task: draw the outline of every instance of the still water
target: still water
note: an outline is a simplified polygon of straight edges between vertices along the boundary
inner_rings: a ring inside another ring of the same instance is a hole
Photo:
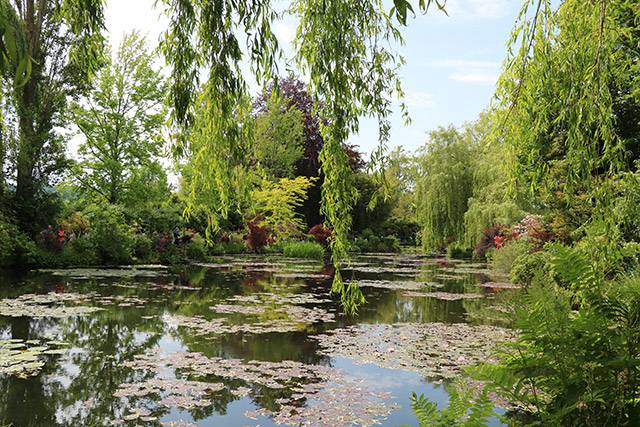
[[[494,326],[489,313],[498,293],[509,292],[499,279],[490,277],[484,265],[433,259],[417,255],[371,255],[357,257],[343,273],[346,280],[359,280],[367,300],[355,318],[342,314],[339,298],[329,294],[332,270],[319,263],[273,256],[228,256],[209,264],[192,265],[176,270],[155,266],[43,271],[21,275],[1,274],[0,299],[0,426],[251,426],[296,425],[327,426],[382,424],[392,426],[416,424],[409,402],[410,392],[423,393],[441,406],[447,403],[446,384],[461,366],[486,357],[491,343],[506,338],[510,332]]]

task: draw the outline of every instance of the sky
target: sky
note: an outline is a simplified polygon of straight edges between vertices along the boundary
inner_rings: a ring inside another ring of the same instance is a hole
[[[401,73],[412,123],[405,127],[399,113],[393,114],[390,147],[401,146],[410,152],[425,144],[428,131],[438,127],[453,124],[457,126],[474,119],[489,105],[506,51],[506,43],[523,0],[448,0],[446,6],[448,16],[434,8],[427,14],[408,19],[408,26],[404,29],[405,45],[397,48],[407,61]],[[137,30],[147,36],[152,45],[157,43],[162,32],[167,27],[167,20],[154,6],[155,0],[107,0],[106,23],[111,45],[117,46],[126,32]],[[359,135],[352,136],[350,142],[357,144],[362,152],[369,153],[377,146],[377,125],[375,120],[362,119]],[[291,18],[275,24],[274,30],[288,55],[292,51],[289,47],[296,29],[296,22]],[[250,84],[252,91],[256,94],[259,89],[255,84]]]

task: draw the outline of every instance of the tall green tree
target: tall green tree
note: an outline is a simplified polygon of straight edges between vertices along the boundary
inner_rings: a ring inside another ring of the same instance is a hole
[[[265,170],[268,175],[273,178],[290,178],[294,176],[296,163],[302,156],[304,152],[303,143],[304,139],[303,118],[302,112],[294,107],[287,105],[286,100],[273,96],[268,101],[266,110],[256,118],[255,129],[255,140],[253,150],[256,160]]]
[[[63,142],[55,129],[64,126],[63,115],[69,97],[75,96],[85,87],[90,76],[99,67],[104,39],[102,35],[103,25],[103,4],[101,0],[74,1],[70,0],[3,0],[0,4],[0,23],[6,30],[2,35],[4,43],[1,49],[3,76],[7,83],[3,94],[10,100],[10,111],[5,121],[15,129],[16,139],[13,144],[12,165],[15,175],[15,197],[14,206],[22,229],[35,232],[38,213],[41,209],[40,202],[52,175],[58,173],[63,165],[61,161],[64,151]]]
[[[427,250],[436,250],[441,249],[449,243],[462,241],[465,231],[464,216],[468,208],[468,201],[473,193],[473,159],[475,147],[469,135],[468,129],[459,130],[450,125],[448,128],[440,128],[431,132],[429,140],[419,161],[420,176],[417,183],[416,191],[418,219],[422,227],[422,245]]]
[[[84,139],[79,148],[80,161],[73,168],[73,177],[78,181],[80,189],[90,194],[96,195],[113,204],[119,203],[124,199],[130,199],[126,193],[134,190],[141,184],[147,186],[149,177],[154,175],[141,170],[158,170],[157,163],[164,145],[162,131],[166,110],[163,106],[166,91],[163,77],[154,63],[157,57],[148,48],[144,37],[134,32],[125,36],[115,56],[107,59],[107,63],[98,73],[95,79],[94,88],[87,97],[72,105],[69,113]]]
[[[640,85],[638,59],[640,55],[639,9],[636,0],[612,0],[589,2],[565,0],[557,7],[548,0],[526,2],[512,37],[512,54],[499,81],[497,93],[501,117],[495,130],[502,135],[513,150],[514,156],[511,166],[512,177],[531,191],[540,207],[553,212],[558,232],[563,227],[568,235],[591,218],[601,184],[619,172],[635,169],[634,161],[640,158]]]

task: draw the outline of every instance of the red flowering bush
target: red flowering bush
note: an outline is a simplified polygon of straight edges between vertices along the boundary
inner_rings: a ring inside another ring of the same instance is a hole
[[[535,248],[541,249],[545,243],[553,239],[553,234],[541,216],[539,215],[528,214],[517,224],[513,226],[513,234],[516,239],[526,238],[533,244]]]
[[[496,237],[500,236],[503,239],[504,227],[501,225],[496,225],[489,227],[485,228],[477,244],[474,252],[477,257],[483,258],[488,250],[492,248],[496,247]],[[502,239],[501,244],[506,243]]]
[[[248,231],[245,237],[245,241],[250,250],[258,253],[263,247],[273,243],[274,241],[272,232],[269,226],[263,223],[263,217],[257,216],[247,222],[247,227]]]
[[[309,234],[313,236],[316,241],[324,246],[327,246],[328,241],[332,234],[332,230],[326,227],[321,223],[315,225],[309,230]]]

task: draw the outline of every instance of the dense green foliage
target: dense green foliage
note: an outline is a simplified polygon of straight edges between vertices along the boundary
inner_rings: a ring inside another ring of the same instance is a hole
[[[324,256],[324,249],[318,242],[300,241],[298,242],[287,242],[283,244],[282,249],[283,255],[287,257],[298,258],[322,260]]]
[[[162,153],[164,143],[160,132],[166,115],[163,106],[165,84],[159,71],[153,68],[155,57],[148,49],[144,38],[133,32],[125,36],[114,58],[109,57],[94,79],[94,89],[87,98],[71,105],[70,116],[84,139],[78,150],[80,160],[72,171],[72,177],[78,186],[78,190],[94,197],[102,197],[113,205],[125,199],[140,203],[152,193],[148,177],[154,173],[161,175],[163,171],[157,160]]]
[[[422,225],[422,244],[425,250],[436,250],[444,248],[448,244],[464,237],[464,218],[468,208],[468,200],[472,194],[473,167],[472,162],[474,146],[468,134],[464,134],[452,127],[439,129],[430,133],[430,138],[420,159],[420,177],[418,181],[416,191],[418,220]]]
[[[256,119],[254,154],[259,165],[263,167],[268,175],[273,178],[292,178],[294,174],[295,164],[302,156],[304,152],[303,140],[304,134],[302,112],[293,106],[288,106],[285,99],[279,99],[274,96],[270,97],[266,107],[266,111]]]
[[[542,424],[570,426],[633,425],[640,415],[637,402],[639,386],[637,366],[640,355],[638,327],[640,295],[638,277],[633,276],[616,283],[600,283],[588,258],[574,249],[558,248],[552,260],[563,285],[533,286],[526,295],[524,303],[516,307],[515,325],[521,332],[518,342],[505,348],[500,365],[485,365],[474,370],[474,376],[489,381],[490,386],[511,402],[530,411]],[[575,292],[582,288],[583,303],[575,310]]]
[[[40,226],[45,225],[51,212],[51,196],[47,188],[65,166],[64,157],[65,144],[55,128],[64,126],[64,113],[69,98],[76,96],[86,87],[86,82],[99,66],[104,40],[102,35],[103,23],[102,2],[95,0],[81,2],[29,0],[12,2],[5,0],[0,5],[0,25],[7,29],[2,35],[3,77],[8,84],[3,86],[3,100],[7,100],[7,109],[3,115],[3,151],[9,149],[10,155],[6,158],[11,161],[15,175],[10,178],[15,184],[15,192],[5,195],[11,198],[7,204],[14,210],[21,229],[31,235],[35,234]]]
[[[422,395],[411,394],[411,405],[418,421],[419,427],[478,427],[487,425],[486,421],[488,417],[495,415],[493,411],[494,404],[488,396],[486,391],[479,394],[468,384],[460,380],[448,387],[449,397],[449,402],[447,407],[441,410],[438,410],[436,403],[430,401]]]

